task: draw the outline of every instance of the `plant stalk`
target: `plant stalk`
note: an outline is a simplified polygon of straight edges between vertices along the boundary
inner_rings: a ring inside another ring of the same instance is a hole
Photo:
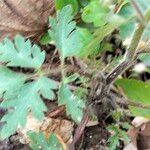
[[[121,62],[121,63],[116,66],[106,77],[106,83],[109,84],[113,83],[119,75],[120,75],[130,67],[134,62],[135,57],[138,50],[138,45],[143,34],[145,27],[143,24],[139,24],[137,27],[137,28],[134,33],[131,43],[124,58]]]

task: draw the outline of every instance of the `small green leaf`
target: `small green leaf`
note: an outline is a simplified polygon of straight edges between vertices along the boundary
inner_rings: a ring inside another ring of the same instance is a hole
[[[109,143],[109,150],[116,150],[117,148],[118,145],[119,147],[119,140],[128,141],[129,141],[129,139],[127,135],[126,131],[122,130],[117,124],[112,124],[108,126],[107,129],[108,130],[113,134],[109,137],[108,141]]]
[[[87,6],[90,1],[91,0],[78,0],[80,6],[84,8],[86,6]]]
[[[148,105],[149,107],[150,103],[150,100],[149,102],[150,96],[150,85],[149,83],[145,83],[141,81],[130,79],[119,79],[121,80],[117,80],[116,83],[119,86],[124,90],[124,92],[127,96],[130,101],[135,102],[138,104],[144,105]],[[142,108],[130,106],[131,107],[129,107],[132,113],[132,114],[136,116],[138,114],[140,116],[146,117],[150,118],[150,110]]]
[[[52,38],[55,42],[57,49],[59,50],[60,56],[63,59],[70,56],[74,56],[78,54],[80,49],[81,49],[82,45],[81,41],[80,40],[80,34],[76,29],[76,24],[73,20],[72,22],[73,16],[70,14],[72,14],[72,10],[70,5],[66,5],[61,11],[57,13],[57,20],[50,18],[50,22],[51,30],[50,28],[49,33]]]
[[[51,41],[51,36],[50,38],[49,33],[46,33],[41,37],[40,42],[43,46],[44,45],[49,44]]]
[[[106,22],[106,15],[108,14],[109,10],[107,7],[103,6],[101,2],[98,0],[94,0],[96,1],[91,1],[84,9],[82,14],[82,18],[84,22],[91,23],[93,22],[96,27],[98,26],[102,26],[106,24],[107,20]]]
[[[58,141],[57,136],[56,138],[55,134],[51,134],[49,138],[48,137],[48,142],[44,136],[44,134],[40,132],[40,133],[29,132],[28,135],[31,140],[30,145],[30,147],[34,150],[42,149],[43,150],[62,150],[62,146],[61,145]]]
[[[40,68],[44,61],[45,57],[45,53],[43,52],[41,52],[40,48],[36,45],[31,46],[31,42],[29,40],[25,41],[25,39],[20,35],[16,35],[14,39],[14,43],[12,43],[9,39],[5,38],[3,42],[0,43],[0,62],[5,63],[7,63],[7,66],[18,67],[38,68]]]
[[[94,36],[92,35],[88,29],[84,28],[79,28],[77,29],[80,33],[81,42],[83,43],[83,46],[80,50],[79,57],[83,58],[81,57],[87,57],[91,55],[94,55],[98,50],[100,46],[99,42],[96,46],[95,44],[91,49],[90,48],[88,53],[86,49],[85,51],[85,48],[87,45],[88,44],[93,40],[94,40]]]
[[[90,50],[92,49],[98,45],[101,43],[99,42],[102,42],[104,38],[110,34],[117,28],[122,24],[124,23],[124,19],[122,19],[122,17],[115,15],[114,14],[112,18],[114,19],[110,19],[110,22],[109,22],[105,25],[101,27],[100,27],[97,29],[96,30],[93,35],[94,39],[82,48],[82,51],[87,55],[85,56],[89,56],[89,53],[90,55],[92,51]]]
[[[109,144],[109,150],[116,150],[117,146],[119,146],[119,140],[117,135],[113,135],[115,136],[111,136],[108,140]]]
[[[70,4],[72,6],[73,10],[73,14],[76,14],[78,12],[79,8],[78,9],[78,4],[77,0],[55,0],[55,4],[56,10],[60,10],[65,6]]]
[[[82,118],[83,113],[83,109],[85,106],[84,102],[77,97],[72,93],[64,82],[63,81],[59,89],[58,96],[58,101],[59,105],[66,105],[66,111],[68,115],[71,115],[72,119],[77,122],[80,122]]]
[[[26,123],[26,118],[29,111],[33,112],[32,113],[37,119],[42,120],[44,116],[43,112],[47,111],[47,109],[41,98],[41,96],[48,99],[54,99],[54,95],[52,91],[52,89],[56,89],[56,86],[54,82],[47,78],[43,77],[41,77],[36,81],[30,82],[23,85],[20,91],[17,96],[12,99],[6,99],[1,103],[1,107],[9,108],[13,108],[10,111],[10,112],[3,116],[4,117],[0,120],[3,122],[7,122],[6,123],[3,127],[0,133],[2,139],[4,139],[8,137],[14,133],[18,126],[19,125],[23,126],[24,127]]]
[[[78,77],[78,74],[76,73],[74,74],[64,78],[64,82],[66,83],[70,83],[75,81]]]
[[[56,134],[52,134],[49,138],[48,140],[48,144],[50,148],[48,149],[51,150],[62,150],[62,147],[57,138],[55,135]]]
[[[127,122],[123,122],[121,125],[123,129],[127,129],[127,130],[131,128],[132,126]]]

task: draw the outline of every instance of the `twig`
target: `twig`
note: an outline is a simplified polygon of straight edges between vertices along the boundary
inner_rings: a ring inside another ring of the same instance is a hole
[[[140,26],[139,24],[134,34],[129,48],[128,49],[126,54],[124,58],[120,64],[109,73],[106,77],[106,81],[107,85],[109,85],[116,80],[116,78],[129,68],[134,62],[137,51],[138,45],[139,43],[145,28],[145,26],[144,26],[140,24]]]
[[[75,132],[75,134],[72,142],[69,146],[69,150],[74,150],[75,146],[75,144],[80,138],[83,133],[84,130],[89,119],[87,108],[85,111],[84,109],[84,114],[82,120],[79,124]]]
[[[60,113],[64,112],[65,108],[64,104],[63,106],[57,106],[59,107],[55,110],[51,112],[46,116],[52,118],[53,118],[57,117]]]

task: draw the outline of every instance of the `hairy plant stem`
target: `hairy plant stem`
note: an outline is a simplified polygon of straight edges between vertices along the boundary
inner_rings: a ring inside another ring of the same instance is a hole
[[[126,53],[124,58],[123,59],[120,64],[119,64],[111,71],[110,72],[106,77],[106,81],[107,85],[108,85],[114,82],[119,75],[120,75],[130,67],[134,62],[136,54],[138,49],[138,45],[139,43],[145,28],[145,26],[141,24],[140,23],[137,27],[137,29],[136,29],[134,34],[130,45]]]
[[[135,31],[129,47],[124,58],[121,62],[120,64],[119,64],[111,71],[110,72],[106,77],[106,84],[109,85],[115,81],[117,77],[127,70],[128,68],[132,66],[135,60],[136,56],[138,52],[138,46],[140,42],[141,38],[146,27],[145,23],[149,21],[150,15],[150,9],[148,10],[144,16],[142,14],[138,6],[134,0],[131,0],[131,2],[135,8],[140,17],[141,17],[142,21],[138,24],[136,29]]]
[[[139,22],[136,29],[134,33],[129,47],[122,61],[114,68],[110,71],[110,72],[105,78],[100,75],[105,73],[98,72],[97,76],[99,76],[99,78],[102,78],[102,82],[99,83],[99,88],[96,87],[95,89],[101,89],[101,91],[99,92],[96,91],[96,93],[98,93],[94,98],[92,103],[88,103],[90,104],[99,103],[103,101],[103,100],[108,94],[110,90],[110,88],[112,84],[117,78],[117,77],[123,73],[130,67],[135,63],[136,58],[138,51],[138,46],[140,42],[141,38],[146,27],[146,25],[140,22]],[[147,19],[146,17],[150,15],[150,11],[148,10],[144,17],[143,23]]]

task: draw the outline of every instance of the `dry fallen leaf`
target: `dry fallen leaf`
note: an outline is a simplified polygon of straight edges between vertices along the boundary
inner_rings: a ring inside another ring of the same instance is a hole
[[[134,127],[130,129],[129,130],[127,133],[130,139],[130,142],[128,143],[126,143],[126,145],[124,149],[125,150],[150,150],[150,120],[147,119],[142,117],[136,117],[132,122],[132,123]]]
[[[47,138],[53,133],[55,133],[58,138],[58,140],[63,144],[61,145],[70,144],[72,140],[73,127],[73,123],[67,120],[63,119],[53,119],[55,118],[45,117],[43,121],[44,122],[41,122],[36,119],[30,114],[29,114],[27,118],[27,121],[26,126],[23,130],[20,126],[19,128],[17,132],[18,132],[18,134],[19,138],[22,143],[27,144],[31,141],[30,140],[27,135],[28,130],[29,131],[37,132],[43,132],[46,138]],[[63,147],[65,147],[64,145]]]
[[[142,117],[135,117],[133,121],[132,120],[132,125],[135,127],[139,127],[149,122],[150,122],[150,120],[146,118]]]
[[[49,16],[54,14],[54,0],[1,0],[0,3],[0,40],[4,38],[5,37],[9,37],[11,38],[18,33],[20,33],[27,37],[34,37],[39,35],[43,33],[47,27],[47,23],[48,19]]]

